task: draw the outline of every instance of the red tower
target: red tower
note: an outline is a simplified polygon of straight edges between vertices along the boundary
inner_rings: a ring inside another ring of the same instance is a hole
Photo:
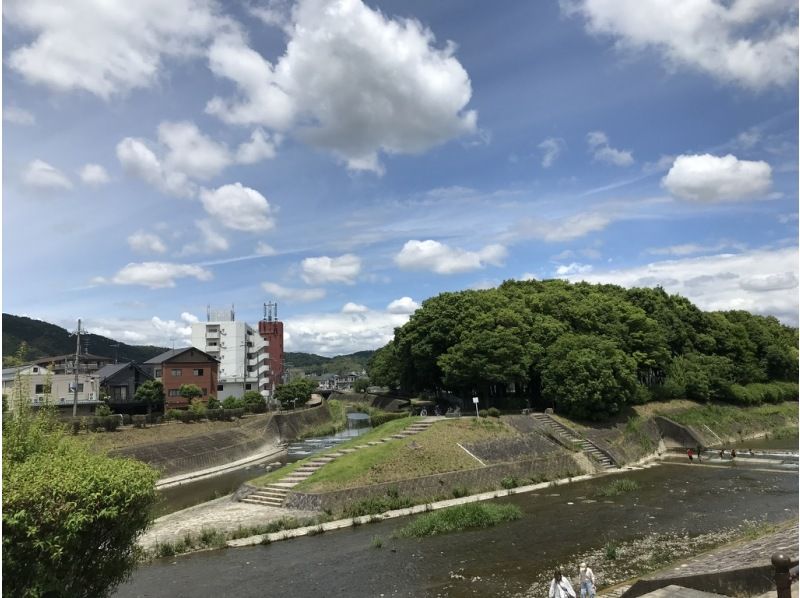
[[[259,335],[268,343],[267,350],[268,356],[265,360],[269,367],[270,376],[269,377],[270,381],[266,389],[270,391],[271,396],[274,392],[276,386],[283,383],[284,365],[284,348],[283,323],[277,319],[277,303],[268,303],[264,305],[264,317],[259,323]]]

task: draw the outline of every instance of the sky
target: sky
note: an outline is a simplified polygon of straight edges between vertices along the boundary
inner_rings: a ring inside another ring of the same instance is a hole
[[[192,322],[205,320],[207,308],[235,307],[236,318],[256,324],[266,302],[277,301],[286,332],[286,350],[332,355],[382,347],[425,299],[446,291],[492,288],[507,279],[567,279],[635,286],[662,286],[708,310],[743,309],[798,325],[798,18],[796,2],[781,0],[579,0],[548,2],[285,0],[141,0],[137,2],[6,0],[3,4],[3,311],[75,328],[78,317],[89,331],[132,344],[187,345]]]

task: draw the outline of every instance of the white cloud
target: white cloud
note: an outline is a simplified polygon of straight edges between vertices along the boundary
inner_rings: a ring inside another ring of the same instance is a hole
[[[212,32],[219,27],[219,20],[213,14],[215,4],[210,0],[140,0],[123,4],[85,0],[74,0],[68,3],[54,3],[48,0],[9,0],[3,4],[3,17],[5,23],[33,34],[34,39],[26,45],[12,49],[7,60],[8,65],[23,76],[29,83],[42,84],[59,91],[83,90],[105,99],[135,88],[148,87],[156,81],[165,58],[194,56],[198,54]]]
[[[158,235],[141,231],[136,232],[127,238],[128,245],[135,251],[143,253],[163,253],[167,251],[167,247]]]
[[[6,106],[3,110],[3,120],[14,124],[23,125],[32,125],[36,123],[34,114],[27,110],[11,105],[13,106]]]
[[[266,198],[260,192],[237,183],[225,185],[215,190],[201,190],[200,197],[205,210],[225,227],[235,230],[250,232],[262,232],[274,228],[274,221],[271,208]]]
[[[120,341],[132,344],[150,345],[170,348],[190,345],[191,335],[191,320],[186,317],[195,317],[190,314],[183,312],[179,321],[154,316],[148,319],[119,319],[89,318],[85,320],[86,329],[91,333],[98,334]],[[71,322],[62,322],[69,327]]]
[[[797,4],[793,2],[740,0],[731,3],[714,0],[561,0],[561,6],[567,13],[581,15],[586,21],[586,27],[592,33],[609,35],[616,38],[618,48],[634,52],[649,48],[664,56],[668,68],[687,67],[708,74],[719,80],[758,90],[771,86],[787,86],[797,79],[798,56]]]
[[[587,134],[587,141],[594,160],[599,161],[618,166],[630,166],[634,161],[632,153],[629,151],[620,150],[610,147],[607,135],[601,131],[594,131]]]
[[[345,254],[339,257],[334,258],[323,256],[304,259],[301,264],[302,273],[301,275],[304,281],[309,284],[341,283],[353,285],[361,270],[361,261],[358,256],[351,254]]]
[[[265,282],[261,285],[264,291],[274,298],[297,302],[312,302],[324,298],[326,294],[326,290],[322,288],[293,288],[280,285],[276,283]]]
[[[261,129],[255,129],[252,134],[250,141],[243,143],[238,147],[236,155],[236,162],[243,164],[253,164],[266,159],[271,159],[275,157],[277,140],[280,136],[271,137]]]
[[[195,323],[199,322],[199,318],[193,314],[192,314],[188,312],[182,312],[180,316],[181,320],[189,324]]]
[[[417,310],[420,306],[420,305],[410,297],[404,296],[389,303],[386,309],[387,312],[393,314],[410,314]]]
[[[455,46],[451,42],[438,49],[432,32],[413,19],[392,19],[356,0],[300,0],[291,12],[291,22],[286,24],[287,48],[275,65],[250,48],[241,33],[229,33],[216,38],[209,51],[210,69],[219,76],[230,79],[238,85],[238,98],[214,97],[205,110],[229,123],[245,125],[256,124],[280,131],[289,131],[317,146],[331,151],[345,161],[349,169],[382,172],[379,154],[414,154],[459,136],[476,132],[476,112],[465,110],[471,96],[471,84],[467,73],[454,56]]]
[[[692,243],[680,244],[671,246],[656,248],[651,248],[646,251],[649,253],[655,255],[688,256],[693,254],[717,252],[727,249],[746,250],[746,245],[739,243],[725,242],[722,242],[711,245],[703,245]]]
[[[110,182],[110,178],[105,170],[101,165],[91,163],[84,165],[80,172],[80,177],[83,182],[84,183],[91,186],[99,186]]]
[[[181,255],[206,254],[218,253],[229,249],[229,243],[227,239],[215,230],[212,222],[205,220],[195,221],[195,225],[200,232],[201,238],[185,245],[181,251]]]
[[[672,194],[683,199],[706,202],[762,198],[769,190],[771,185],[771,167],[766,162],[741,160],[730,154],[720,157],[707,154],[700,155],[681,155],[677,157],[671,169],[662,180],[662,185]]]
[[[24,171],[22,176],[22,180],[25,185],[37,191],[48,192],[71,189],[73,186],[72,182],[59,170],[46,162],[37,159],[30,162]]]
[[[514,235],[525,237],[530,237],[550,242],[569,241],[606,228],[612,221],[611,215],[594,212],[585,212],[559,219],[543,219],[539,220],[523,219],[514,227]]]
[[[200,281],[207,281],[212,279],[211,272],[199,266],[161,262],[144,262],[140,263],[129,263],[116,273],[109,281],[101,277],[94,278],[93,283],[111,283],[119,285],[140,285],[152,288],[171,288],[176,286],[175,280],[179,278],[192,277]]]
[[[774,315],[789,324],[796,325],[798,316],[798,294],[797,289],[798,251],[797,246],[779,249],[758,249],[735,254],[721,254],[664,261],[619,270],[595,271],[590,274],[567,276],[572,280],[580,279],[596,283],[612,283],[628,287],[661,285],[669,292],[684,295],[704,310],[725,310],[738,309],[766,315]]]
[[[541,163],[542,167],[547,168],[553,165],[558,157],[566,148],[566,144],[564,140],[560,138],[556,138],[550,137],[539,143],[537,147],[542,150],[543,154]]]
[[[573,262],[567,265],[559,265],[554,273],[558,276],[566,276],[578,274],[585,274],[591,272],[593,268],[591,265],[576,263],[578,262]]]
[[[382,347],[393,338],[395,328],[401,326],[408,321],[409,316],[405,314],[390,314],[378,311],[371,311],[354,318],[352,314],[338,313],[314,313],[285,319],[285,342],[287,351],[301,351],[330,356],[350,353],[367,349],[376,349]]]
[[[255,252],[257,255],[264,256],[271,256],[276,255],[276,251],[273,247],[266,243],[261,241],[256,244]]]
[[[200,131],[194,123],[186,121],[179,122],[161,122],[158,127],[158,138],[160,142],[167,150],[162,165],[167,172],[180,172],[191,178],[202,180],[207,180],[216,176],[232,163],[232,158],[226,145],[214,141]]]
[[[362,314],[368,312],[369,308],[366,306],[361,304],[357,304],[352,302],[348,302],[342,307],[341,312],[345,314]]]
[[[507,255],[507,251],[504,246],[496,244],[488,245],[476,252],[466,251],[459,248],[454,248],[433,240],[411,240],[405,243],[401,250],[394,258],[395,263],[402,269],[421,270],[428,270],[441,274],[453,274],[482,268],[488,265],[501,266]]]
[[[196,187],[184,173],[166,171],[158,157],[146,144],[143,140],[128,137],[119,142],[116,148],[117,157],[123,168],[128,174],[135,176],[154,186],[165,193],[181,197],[192,197],[196,192]]]

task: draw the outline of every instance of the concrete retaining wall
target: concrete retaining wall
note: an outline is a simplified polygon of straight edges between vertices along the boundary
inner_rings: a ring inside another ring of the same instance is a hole
[[[668,448],[680,447],[681,448],[694,448],[698,446],[707,446],[714,443],[708,441],[700,432],[691,427],[680,424],[662,416],[655,416],[655,421],[664,438],[665,444]]]
[[[465,487],[472,493],[499,488],[502,478],[515,477],[521,484],[533,479],[543,481],[594,472],[585,470],[571,454],[559,453],[548,456],[522,461],[492,465],[487,467],[439,474],[343,490],[321,493],[311,493],[291,492],[287,497],[285,504],[287,508],[318,511],[329,510],[339,513],[348,505],[367,499],[387,496],[391,492],[397,492],[401,497],[410,498],[420,502],[440,498],[451,498],[453,488]]]
[[[534,432],[517,437],[498,439],[480,442],[463,444],[463,446],[484,463],[503,463],[524,457],[539,457],[556,452],[562,452],[563,449],[538,433]]]

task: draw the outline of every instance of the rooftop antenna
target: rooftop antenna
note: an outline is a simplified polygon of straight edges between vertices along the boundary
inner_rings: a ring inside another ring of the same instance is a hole
[[[169,337],[171,342],[172,342],[172,350],[176,349],[175,348],[175,338],[177,337]]]
[[[210,322],[211,320],[211,311],[210,304],[207,304],[207,321]]]

